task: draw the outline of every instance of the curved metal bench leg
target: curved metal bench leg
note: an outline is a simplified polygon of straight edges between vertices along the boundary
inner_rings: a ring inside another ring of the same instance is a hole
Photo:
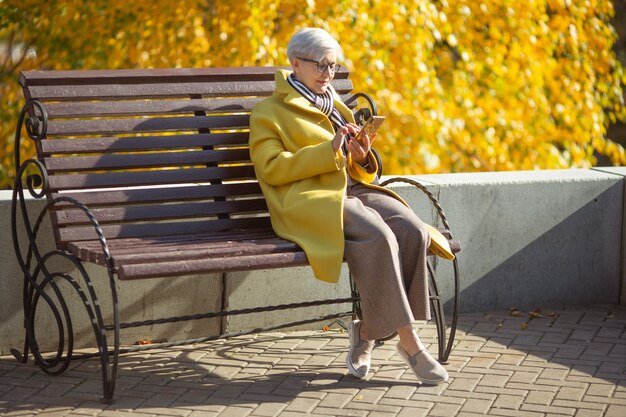
[[[48,188],[48,174],[41,161],[32,159],[21,162],[20,149],[22,127],[26,128],[27,135],[34,141],[39,141],[46,136],[48,118],[45,107],[35,100],[29,100],[21,110],[15,137],[15,161],[16,173],[11,206],[11,227],[15,254],[23,273],[23,297],[25,340],[23,353],[11,348],[11,353],[22,363],[27,361],[29,353],[33,355],[36,364],[47,374],[59,375],[68,368],[73,358],[73,328],[71,315],[63,292],[58,285],[58,281],[66,281],[81,299],[89,317],[98,347],[102,372],[103,390],[103,402],[112,402],[117,371],[119,348],[119,320],[117,296],[113,274],[113,267],[106,240],[97,221],[89,209],[73,198],[63,196],[48,201],[36,218],[31,216],[26,206],[25,187],[33,198],[42,200]],[[69,203],[84,211],[94,228],[105,256],[113,306],[114,333],[113,352],[109,353],[103,316],[92,281],[80,260],[68,252],[55,249],[44,254],[38,246],[37,237],[42,223],[54,205],[60,202]],[[42,298],[51,312],[57,328],[59,337],[56,353],[44,356],[40,350],[35,333],[35,326],[38,303]],[[51,268],[53,259],[59,257],[71,262],[77,272],[78,280],[65,272],[54,272]],[[18,234],[18,223],[23,230]],[[29,173],[35,168],[38,173]]]
[[[118,307],[116,301],[113,307],[114,311],[115,330],[113,351],[109,352],[103,317],[91,278],[78,260],[67,252],[56,250],[51,251],[41,256],[36,248],[31,246],[27,258],[31,258],[31,254],[35,254],[36,263],[30,271],[30,261],[22,265],[24,274],[24,310],[25,344],[23,353],[11,348],[11,353],[22,363],[26,363],[29,353],[33,355],[35,363],[45,373],[51,375],[62,375],[76,357],[74,353],[74,339],[73,324],[65,293],[59,286],[59,282],[67,282],[82,301],[92,327],[98,349],[102,374],[103,392],[102,402],[108,403],[112,402],[117,370],[119,350],[119,332]],[[45,302],[54,319],[59,337],[56,352],[51,355],[44,355],[38,344],[35,328],[36,326],[37,310],[41,300]],[[77,279],[65,272],[52,272],[47,266],[53,263],[53,258],[62,258],[70,261],[77,270],[77,275],[82,279]],[[36,236],[36,230],[31,236]],[[116,299],[115,293],[111,295]]]
[[[446,344],[446,328],[445,315],[441,301],[439,290],[436,283],[434,270],[430,261],[427,262],[429,278],[429,295],[433,319],[435,321],[437,333],[438,351],[438,360],[441,362],[445,362],[444,355]]]
[[[446,363],[450,355],[453,345],[456,333],[460,306],[459,305],[459,278],[458,261],[455,259],[453,263],[455,279],[455,292],[453,309],[449,335],[446,335],[446,323],[444,310],[441,302],[440,295],[435,278],[434,270],[429,262],[428,263],[430,282],[429,290],[434,319],[437,327],[438,341],[438,360],[442,363]]]
[[[352,320],[362,319],[362,314],[360,302],[360,297],[355,283],[351,272],[349,272],[349,279],[351,292],[351,296],[354,300],[352,304]]]
[[[453,345],[456,333],[458,323],[458,319],[460,308],[460,279],[459,274],[458,259],[453,259],[454,279],[454,302],[452,316],[452,320],[450,326],[450,330],[448,342],[445,350],[441,358],[440,357],[441,361],[447,361],[451,352]]]
[[[109,352],[103,317],[91,279],[80,262],[71,255],[63,251],[53,250],[40,257],[32,272],[25,270],[24,283],[25,293],[24,308],[25,344],[23,354],[16,349],[11,349],[11,353],[22,363],[26,362],[29,354],[33,355],[35,363],[45,373],[51,375],[60,375],[66,371],[73,360],[77,357],[74,353],[74,336],[72,319],[65,296],[58,285],[59,281],[68,283],[82,301],[92,327],[97,345],[101,368],[103,390],[102,403],[112,403],[117,371],[119,351],[119,334],[118,305],[114,304],[114,336],[113,351]],[[59,337],[56,352],[51,355],[44,355],[38,344],[35,330],[38,306],[41,299],[45,302],[55,321]],[[47,268],[54,258],[65,258],[73,263],[78,275],[81,279],[77,279],[65,272],[52,272]]]

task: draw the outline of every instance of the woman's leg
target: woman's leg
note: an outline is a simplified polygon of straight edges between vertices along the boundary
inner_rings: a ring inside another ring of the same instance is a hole
[[[394,333],[397,329],[412,323],[414,319],[404,286],[398,243],[392,230],[385,223],[378,212],[366,206],[358,199],[347,195],[344,204],[344,224],[345,244],[344,255],[361,297],[361,308],[363,316],[363,322],[367,324],[367,340],[381,339]]]
[[[357,288],[360,294],[361,309],[363,321],[356,320],[351,322],[348,327],[350,346],[346,359],[347,368],[352,375],[358,378],[366,378],[371,362],[371,353],[374,346],[373,340],[382,338],[394,332],[396,328],[411,324],[413,318],[403,284],[397,244],[394,234],[384,222],[376,211],[363,205],[357,198],[347,196],[344,202],[344,225],[345,243],[344,254]],[[368,327],[367,336],[363,325],[366,321]]]
[[[427,253],[430,242],[430,237],[425,225],[422,221],[412,210],[396,199],[383,191],[371,189],[358,184],[351,188],[351,195],[359,199],[364,206],[376,211],[392,232],[396,240],[401,268],[402,280],[408,301],[414,317],[418,320],[426,320],[430,319],[428,287]]]
[[[362,202],[364,206],[378,213],[387,226],[391,229],[397,242],[399,261],[401,265],[402,283],[412,314],[419,319],[429,319],[429,306],[427,276],[427,253],[430,242],[430,237],[424,223],[406,206],[388,194],[381,191],[369,189],[360,185],[351,188],[351,194]],[[396,328],[400,340],[397,347],[398,353],[407,363],[417,378],[424,383],[437,384],[447,381],[448,375],[445,369],[430,355],[421,342],[411,323]],[[370,323],[366,320],[360,325],[361,339],[369,339],[368,330]],[[386,308],[394,308],[392,304]]]

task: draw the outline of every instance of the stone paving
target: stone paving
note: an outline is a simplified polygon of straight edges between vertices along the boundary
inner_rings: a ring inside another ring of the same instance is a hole
[[[218,417],[273,416],[287,417],[318,416],[408,417],[431,416],[593,416],[626,417],[626,306],[594,306],[529,312],[513,311],[465,314],[460,318],[457,342],[447,365],[450,375],[448,383],[435,387],[421,386],[415,383],[408,369],[395,353],[395,341],[388,342],[374,350],[373,367],[366,380],[357,380],[347,373],[344,363],[348,342],[346,333],[335,323],[328,330],[267,333],[169,350],[159,350],[126,355],[122,357],[114,404],[99,403],[101,385],[98,362],[94,360],[78,361],[61,377],[49,377],[31,364],[19,364],[10,357],[0,357],[0,414],[8,416],[161,416]],[[435,351],[435,327],[429,322],[419,330],[420,337]]]

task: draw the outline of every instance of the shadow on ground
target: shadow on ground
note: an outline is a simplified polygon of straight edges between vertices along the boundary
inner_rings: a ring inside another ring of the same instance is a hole
[[[409,406],[418,415],[424,415],[439,406],[453,414],[478,401],[485,404],[485,412],[500,407],[509,407],[501,398],[509,402],[519,398],[511,407],[519,411],[532,410],[538,398],[547,399],[551,407],[574,407],[564,396],[577,397],[579,403],[589,402],[594,408],[621,407],[626,401],[626,307],[598,306],[589,308],[552,311],[474,313],[461,315],[456,342],[447,366],[451,377],[449,382],[437,387],[419,386],[395,353],[395,341],[390,341],[375,349],[372,369],[366,380],[358,380],[347,374],[344,362],[348,342],[346,333],[334,324],[330,331],[273,333],[241,337],[194,346],[129,354],[122,357],[114,404],[100,404],[101,386],[99,364],[96,360],[77,361],[63,376],[49,377],[31,364],[20,364],[7,357],[0,359],[0,413],[20,415],[47,412],[109,415],[136,411],[145,414],[190,415],[193,411],[205,415],[216,415],[228,409],[229,415],[276,415],[286,410],[306,415],[312,412],[331,414],[340,409],[359,414],[374,410],[396,414]],[[431,322],[420,328],[420,336],[434,352],[436,329]]]
[[[0,359],[0,371],[3,383],[14,387],[0,396],[0,413],[4,410],[31,412],[80,406],[96,410],[140,410],[146,414],[159,409],[175,409],[218,412],[227,407],[249,407],[261,405],[280,407],[306,408],[308,403],[315,404],[332,392],[335,406],[353,401],[353,407],[371,407],[372,401],[391,389],[401,389],[413,392],[419,389],[426,393],[440,393],[444,387],[418,387],[399,358],[395,356],[395,343],[390,342],[374,351],[374,367],[366,380],[359,380],[348,374],[345,365],[345,355],[348,343],[347,336],[338,325],[328,332],[299,332],[266,334],[207,343],[200,346],[127,354],[121,358],[114,403],[107,406],[98,402],[101,393],[100,366],[95,359],[78,362],[60,377],[47,376],[32,364],[21,365],[7,357]]]

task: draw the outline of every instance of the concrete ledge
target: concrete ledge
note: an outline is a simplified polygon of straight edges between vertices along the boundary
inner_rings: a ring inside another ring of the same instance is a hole
[[[461,241],[462,251],[458,258],[461,276],[461,309],[466,312],[518,308],[554,307],[558,305],[618,303],[626,266],[623,262],[625,182],[626,167],[606,170],[565,170],[428,175],[410,177],[423,183],[439,200],[451,225],[453,236]],[[309,268],[284,269],[173,279],[169,278],[116,283],[120,296],[121,315],[124,321],[140,320],[219,309],[223,304],[231,309],[298,301],[349,296],[347,268],[337,286],[315,281]],[[0,312],[0,354],[7,354],[10,347],[20,347],[23,343],[22,314],[22,275],[14,255],[10,227],[10,191],[0,191]],[[183,337],[196,337],[266,325],[289,318],[295,320],[349,309],[349,305],[262,314],[245,317],[233,317],[221,323],[213,320],[129,329],[123,332],[123,343],[132,343],[142,338],[171,340]],[[410,185],[398,184],[391,186],[406,199],[424,220],[436,225],[440,223],[435,211],[421,191]],[[77,346],[93,346],[93,335],[79,297],[72,293],[69,297],[70,312],[80,318],[74,321]],[[40,345],[45,349],[55,348],[57,337],[49,309],[42,303],[38,312],[37,333]],[[451,262],[437,260],[436,265],[438,280],[444,301],[449,309],[453,292]],[[106,294],[108,284],[104,268],[92,265],[87,268],[99,292]],[[50,229],[42,229],[39,238],[51,248],[52,238]],[[105,296],[101,302],[106,315],[110,310]],[[38,210],[42,203],[33,201],[29,209]],[[71,274],[77,273],[69,265],[64,268]],[[322,324],[314,324],[308,328],[319,328]],[[622,303],[626,300],[622,288]]]
[[[436,175],[414,177],[431,182],[447,215],[454,233],[461,241],[463,249],[459,259],[462,282],[462,311],[481,311],[493,309],[551,307],[557,305],[609,302],[617,303],[621,276],[621,250],[623,230],[622,222],[624,189],[622,176],[591,170],[550,170],[538,171]],[[446,265],[440,263],[438,274],[446,296],[452,295],[446,276]]]

